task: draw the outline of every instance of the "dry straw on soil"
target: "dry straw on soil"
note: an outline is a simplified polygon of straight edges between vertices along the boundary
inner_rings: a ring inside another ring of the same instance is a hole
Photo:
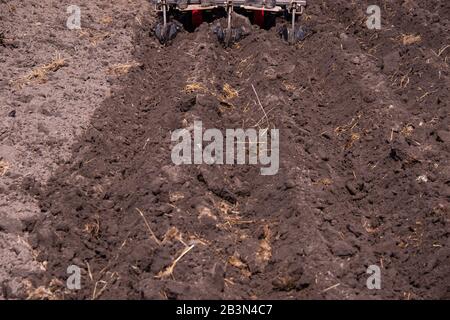
[[[149,232],[152,239],[159,245],[161,244],[161,242],[156,236],[152,230],[148,222],[143,213],[140,209],[136,208],[136,209],[143,219],[146,226]]]
[[[167,278],[171,276],[173,277],[173,275],[174,269],[176,265],[182,258],[185,255],[191,250],[193,249],[195,245],[193,244],[188,247],[185,247],[179,256],[173,261],[171,265],[170,265],[165,269],[157,274],[155,277],[156,278]]]
[[[29,280],[24,280],[24,284],[27,295],[26,300],[59,300],[64,298],[64,291],[63,293],[64,284],[60,280],[56,279],[52,279],[48,287],[42,286],[35,288]]]
[[[141,64],[135,61],[132,62],[119,64],[116,64],[114,65],[108,69],[108,73],[116,75],[123,75],[129,73],[129,72],[132,68],[141,66]]]
[[[271,258],[272,256],[272,252],[271,241],[272,233],[268,225],[264,225],[264,236],[261,240],[260,242],[258,251],[256,255],[257,260],[263,263],[267,263]]]
[[[84,30],[80,30],[78,34],[80,38],[87,38],[92,46],[95,47],[101,42],[107,39],[110,35],[110,34],[111,33],[102,31],[91,29],[82,29]]]
[[[10,167],[9,163],[8,162],[4,160],[0,160],[0,177],[4,175],[8,170]]]
[[[29,73],[25,76],[16,80],[12,81],[12,83],[21,87],[22,87],[33,82],[41,83],[45,83],[48,79],[48,75],[57,71],[63,67],[67,65],[67,61],[58,54],[57,54],[55,58],[49,63],[34,69]]]
[[[173,275],[174,269],[179,261],[190,251],[194,248],[195,244],[188,245],[183,239],[183,237],[181,233],[176,227],[172,227],[168,229],[164,236],[162,241],[158,239],[152,230],[143,212],[139,208],[135,208],[139,214],[143,219],[147,229],[148,229],[150,236],[158,246],[161,246],[172,241],[172,240],[176,240],[183,244],[184,248],[178,257],[174,259],[172,263],[163,270],[158,273],[154,278],[163,278],[174,277]]]
[[[247,264],[243,262],[237,253],[233,254],[235,255],[229,257],[228,262],[231,265],[236,268],[240,270],[241,274],[245,277],[250,277],[251,275],[251,273]]]
[[[422,38],[420,35],[404,34],[403,34],[401,38],[403,45],[410,45],[421,42]]]

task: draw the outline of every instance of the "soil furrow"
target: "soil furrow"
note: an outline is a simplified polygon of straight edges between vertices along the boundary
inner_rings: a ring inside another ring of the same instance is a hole
[[[96,111],[87,130],[72,147],[72,157],[56,170],[46,186],[31,181],[27,187],[40,202],[42,219],[29,227],[31,247],[38,252],[37,259],[47,270],[32,275],[34,287],[44,286],[52,297],[94,299],[124,298],[133,299],[265,299],[448,298],[449,175],[448,166],[448,51],[442,50],[449,38],[440,32],[449,26],[445,1],[425,1],[436,8],[380,0],[385,27],[381,31],[368,30],[365,25],[367,2],[327,1],[311,3],[303,22],[312,32],[303,42],[290,46],[280,40],[275,27],[266,31],[247,24],[250,34],[230,48],[222,48],[212,32],[213,24],[204,23],[193,32],[182,32],[167,46],[162,46],[150,35],[154,16],[136,26],[134,42],[136,66],[114,83],[115,90]],[[183,128],[195,134],[198,121],[202,121],[202,130],[215,128],[224,133],[229,129],[280,130],[279,169],[275,175],[261,175],[261,165],[204,164],[174,165],[171,158],[173,131]],[[76,265],[82,269],[82,288],[76,291],[65,289],[68,265]],[[380,266],[383,290],[369,290],[366,284],[368,266]]]

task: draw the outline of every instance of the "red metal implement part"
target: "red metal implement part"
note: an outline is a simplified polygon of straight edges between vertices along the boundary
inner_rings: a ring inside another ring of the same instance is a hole
[[[262,28],[264,28],[264,10],[255,10],[254,12],[253,10],[254,17],[253,15],[254,21],[254,23]]]
[[[202,10],[192,10],[192,25],[196,28],[201,25],[203,21]]]

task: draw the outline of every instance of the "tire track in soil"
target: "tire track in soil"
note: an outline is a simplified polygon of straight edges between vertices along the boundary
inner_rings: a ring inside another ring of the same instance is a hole
[[[430,252],[418,243],[408,248],[401,243],[418,232],[416,222],[421,220],[429,231],[423,244],[445,243],[446,221],[439,217],[443,194],[427,192],[426,186],[414,183],[416,176],[431,168],[427,163],[407,162],[407,155],[418,150],[398,134],[398,140],[387,142],[392,128],[411,120],[410,103],[399,101],[391,89],[382,84],[374,100],[372,83],[389,83],[372,60],[359,46],[341,47],[342,43],[353,43],[338,37],[347,25],[324,23],[326,16],[317,4],[310,9],[313,15],[310,22],[318,32],[297,48],[282,44],[274,32],[255,31],[232,50],[224,50],[215,43],[207,26],[203,24],[196,33],[179,35],[170,47],[162,48],[148,37],[147,30],[138,30],[136,59],[144,64],[124,79],[125,86],[100,108],[93,120],[93,127],[74,148],[74,157],[53,179],[41,196],[41,204],[48,217],[36,228],[34,246],[42,248],[40,259],[48,262],[47,273],[36,277],[36,284],[48,284],[52,278],[65,279],[67,265],[76,264],[84,268],[83,288],[75,294],[56,287],[52,289],[56,296],[87,298],[348,298],[373,296],[403,298],[405,291],[420,296],[441,296],[446,285],[438,279],[445,279],[446,247]],[[172,166],[170,160],[170,131],[183,126],[189,128],[195,119],[202,119],[205,128],[250,127],[263,117],[250,87],[253,83],[268,114],[271,125],[281,129],[280,170],[278,176],[260,177],[258,168],[250,166]],[[365,287],[367,265],[382,263],[385,288],[379,292],[369,292]],[[195,245],[178,261],[171,276],[159,277],[186,248]],[[413,271],[431,258],[434,263],[426,265],[433,277]],[[238,90],[238,97],[223,98],[225,84]],[[141,210],[158,241],[154,241],[136,207]],[[442,178],[437,178],[431,186],[442,185]],[[201,62],[192,65],[192,54]],[[434,292],[424,291],[432,284]],[[395,113],[388,107],[396,104]],[[426,197],[416,197],[418,191]]]

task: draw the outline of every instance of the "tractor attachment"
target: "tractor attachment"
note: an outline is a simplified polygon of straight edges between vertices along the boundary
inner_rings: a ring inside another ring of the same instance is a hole
[[[305,0],[151,0],[155,5],[156,10],[162,15],[162,22],[158,23],[155,29],[155,35],[162,44],[165,44],[174,38],[181,28],[181,24],[177,21],[169,21],[169,16],[174,16],[182,14],[191,14],[193,24],[199,24],[202,20],[202,13],[216,11],[220,10],[225,12],[227,19],[226,27],[217,26],[214,31],[219,41],[228,46],[240,39],[245,34],[241,28],[233,28],[232,17],[234,11],[245,12],[243,13],[253,12],[257,23],[261,25],[265,16],[283,14],[290,19],[290,26],[285,26],[281,29],[280,34],[283,38],[291,44],[303,39],[305,36],[305,32],[300,26],[296,26],[297,17],[303,14],[307,1]]]

